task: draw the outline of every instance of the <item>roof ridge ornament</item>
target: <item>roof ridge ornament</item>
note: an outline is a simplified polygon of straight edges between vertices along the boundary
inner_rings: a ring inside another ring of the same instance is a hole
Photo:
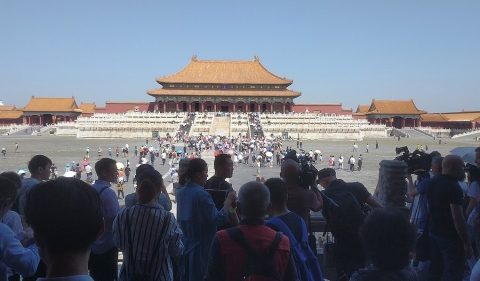
[[[195,61],[199,61],[197,59],[197,55],[193,55],[191,60],[197,62]]]
[[[260,62],[260,58],[258,56],[254,56],[254,62]]]

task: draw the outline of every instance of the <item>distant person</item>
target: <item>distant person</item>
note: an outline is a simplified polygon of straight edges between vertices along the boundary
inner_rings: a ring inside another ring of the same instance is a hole
[[[18,143],[15,143],[15,153],[18,153],[19,146]]]
[[[92,280],[88,275],[88,265],[90,250],[94,241],[101,237],[104,230],[103,209],[100,197],[94,189],[84,182],[76,179],[63,177],[56,180],[45,182],[33,187],[27,195],[27,202],[25,210],[25,220],[32,226],[35,237],[35,241],[40,249],[40,254],[47,267],[45,280]]]

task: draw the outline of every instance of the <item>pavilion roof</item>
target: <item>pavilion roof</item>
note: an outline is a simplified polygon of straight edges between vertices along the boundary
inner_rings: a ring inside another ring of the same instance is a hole
[[[377,100],[373,99],[372,103],[369,109],[365,114],[369,115],[382,114],[398,114],[402,115],[411,114],[421,114],[426,113],[426,111],[418,110],[414,103],[412,99],[408,100]]]
[[[193,56],[191,61],[186,67],[175,74],[155,79],[159,84],[170,83],[177,83],[216,84],[266,84],[289,85],[294,81],[277,76],[266,69],[260,62],[259,58],[255,56],[254,61],[239,61],[217,60],[197,60],[196,56]]]
[[[460,112],[440,113],[425,114],[421,114],[421,121],[424,122],[474,122],[480,120],[480,111],[464,111]]]
[[[356,112],[357,113],[367,113],[369,111],[370,107],[370,105],[358,105]]]
[[[0,110],[0,119],[17,119],[23,116],[23,112],[19,110]]]
[[[77,105],[73,96],[69,98],[40,98],[32,96],[28,104],[22,108],[18,109],[25,112],[74,112],[81,113],[82,111]]]
[[[264,97],[299,97],[302,93],[289,90],[255,90],[257,91],[249,90],[206,90],[184,89],[171,89],[160,88],[156,89],[147,91],[147,94],[154,96],[170,95],[177,96],[221,96],[230,97]]]
[[[81,103],[80,105],[80,109],[84,111],[81,113],[88,113],[86,114],[95,113],[96,104],[94,103]]]
[[[0,110],[15,110],[16,108],[15,106],[1,105],[0,108]]]

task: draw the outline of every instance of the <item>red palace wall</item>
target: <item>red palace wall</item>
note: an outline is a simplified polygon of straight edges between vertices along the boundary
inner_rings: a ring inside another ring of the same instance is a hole
[[[105,106],[105,108],[96,108],[95,111],[97,113],[123,113],[129,111],[133,111],[135,107],[138,107],[138,111],[140,112],[147,111],[152,112],[155,110],[154,106],[155,102],[107,102]]]
[[[352,115],[353,112],[350,108],[349,110],[343,109],[341,104],[303,104],[299,103],[293,105],[293,111],[296,113],[302,113],[306,112],[307,108],[309,113],[316,113],[314,112],[323,113],[341,115]]]

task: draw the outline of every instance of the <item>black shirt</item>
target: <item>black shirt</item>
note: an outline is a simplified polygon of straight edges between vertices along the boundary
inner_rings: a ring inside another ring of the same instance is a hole
[[[441,174],[433,177],[427,187],[427,198],[429,209],[429,228],[432,233],[442,237],[451,238],[459,238],[453,221],[453,217],[450,208],[450,204],[458,205],[462,205],[463,201],[463,192],[456,178],[452,176]]]
[[[225,196],[221,196],[218,194],[214,194],[209,192],[212,196],[212,198],[218,210],[222,209],[223,207],[226,196],[231,188],[231,185],[222,178],[214,175],[208,179],[204,187],[205,190],[217,190],[227,191],[226,193],[225,191]]]
[[[356,182],[347,183],[344,181],[340,179],[336,179],[329,184],[325,190],[324,193],[327,197],[331,197],[332,195],[335,191],[344,190],[349,192],[352,193],[360,204],[363,205],[366,201],[371,195],[366,188],[362,183]],[[324,207],[322,211],[326,209]]]

